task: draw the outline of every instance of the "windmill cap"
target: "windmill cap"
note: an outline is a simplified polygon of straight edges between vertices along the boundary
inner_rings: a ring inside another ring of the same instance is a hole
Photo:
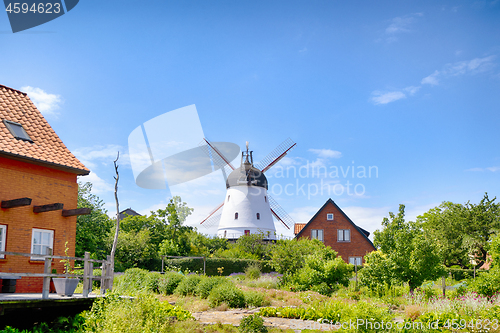
[[[253,186],[262,187],[268,190],[268,184],[267,179],[263,172],[253,166],[249,168],[245,167],[241,167],[236,169],[230,173],[227,179],[226,183],[226,187],[228,188],[236,186]],[[248,172],[248,179],[247,177],[247,171]],[[250,182],[247,181],[249,178]]]

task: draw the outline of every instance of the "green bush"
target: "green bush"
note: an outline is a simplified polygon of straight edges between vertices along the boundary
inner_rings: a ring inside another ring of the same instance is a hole
[[[158,272],[149,272],[146,276],[146,277],[143,284],[144,286],[144,290],[156,293],[159,293],[159,285],[160,281],[162,278],[162,274]]]
[[[85,320],[85,332],[116,333],[125,331],[129,333],[156,332],[168,332],[171,325],[169,318],[181,321],[192,318],[191,314],[187,311],[177,306],[173,306],[166,302],[161,302],[152,294],[140,294],[130,299],[125,299],[120,297],[113,293],[105,297],[96,299],[91,310],[83,313]]]
[[[191,274],[191,275],[186,276],[186,278],[181,281],[173,293],[178,294],[184,296],[191,295],[195,295],[198,284],[201,282],[202,278],[201,276],[195,274]]]
[[[249,279],[255,280],[259,278],[261,274],[261,270],[259,265],[256,263],[252,263],[252,264],[246,267],[245,272],[246,277]]]
[[[232,283],[224,283],[211,290],[208,299],[212,307],[216,307],[225,302],[230,308],[239,308],[244,307],[245,303],[245,297],[243,291],[238,288]]]
[[[240,332],[245,333],[267,333],[268,331],[267,327],[264,326],[264,320],[258,314],[254,314],[245,317],[240,321],[239,330]]]
[[[247,307],[260,307],[263,305],[264,301],[264,296],[261,292],[255,291],[248,291],[244,292],[245,303]]]
[[[144,283],[149,272],[145,270],[137,268],[132,268],[125,271],[123,275],[119,276],[116,280],[114,288],[118,293],[130,295],[130,294],[134,294],[144,289],[145,287]]]
[[[204,298],[208,298],[209,295],[212,290],[213,289],[221,284],[225,283],[229,283],[228,282],[227,278],[214,276],[214,277],[204,277],[198,285],[196,291],[196,295],[201,297]]]
[[[166,295],[170,295],[174,293],[175,290],[181,282],[182,281],[183,281],[185,277],[181,274],[176,272],[167,272],[169,273],[165,273],[159,281],[159,287],[158,285],[159,292]]]

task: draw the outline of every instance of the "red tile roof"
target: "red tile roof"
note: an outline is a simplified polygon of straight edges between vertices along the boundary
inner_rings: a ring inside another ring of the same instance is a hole
[[[48,164],[57,168],[62,168],[79,175],[87,175],[89,171],[68,149],[54,131],[29,98],[26,93],[1,85],[0,86],[0,155],[8,155],[15,158],[26,159],[36,163]],[[6,126],[3,120],[7,120],[21,124],[33,142],[21,140],[14,137]]]
[[[294,234],[296,235],[303,229],[306,224],[307,223],[295,223],[294,226]]]

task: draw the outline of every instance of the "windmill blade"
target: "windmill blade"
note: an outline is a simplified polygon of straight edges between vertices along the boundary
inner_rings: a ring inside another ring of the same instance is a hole
[[[287,229],[290,229],[292,225],[293,226],[295,222],[294,221],[286,212],[276,201],[274,198],[273,198],[268,194],[267,194],[270,207],[271,207],[271,211],[274,216],[281,222],[284,224]]]
[[[217,148],[215,143],[213,144],[205,138],[204,138],[200,144],[206,145],[207,151],[209,147],[211,151],[211,152],[215,152],[213,153],[208,152],[214,162],[218,168],[223,169],[226,165],[230,167],[232,171],[236,168],[231,164],[229,159]]]
[[[224,201],[219,205],[215,208],[215,209],[211,211],[209,215],[202,221],[199,223],[205,225],[206,223],[207,228],[211,226],[217,221],[220,219],[221,213],[220,209],[223,207],[225,202]],[[218,218],[217,219],[213,218],[215,217],[218,216]]]
[[[255,166],[264,173],[274,165],[280,160],[292,149],[296,146],[295,142],[289,138],[283,142],[262,160]]]
[[[204,222],[202,225],[207,229],[208,229],[219,224],[221,217],[222,212],[220,211],[218,212],[204,220]]]

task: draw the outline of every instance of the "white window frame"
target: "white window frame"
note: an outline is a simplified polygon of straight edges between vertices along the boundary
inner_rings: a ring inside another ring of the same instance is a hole
[[[324,230],[322,229],[312,229],[311,232],[311,239],[317,239],[323,242],[324,242]]]
[[[360,256],[352,256],[354,257],[349,257],[349,264],[350,264],[358,266],[362,266],[362,257]]]
[[[49,244],[39,244],[42,246],[41,248],[42,250],[44,245],[52,249],[53,249],[54,239],[54,230],[33,228],[32,231],[31,252],[33,254],[47,254],[45,253],[35,253],[34,250],[35,242],[34,244],[35,238],[35,234],[36,232],[47,233],[49,234]],[[39,257],[31,257],[31,260],[44,260],[43,258]]]
[[[327,220],[332,221],[334,220],[334,214],[332,213],[328,213],[327,216]]]
[[[350,229],[338,229],[337,232],[338,235],[337,240],[339,242],[349,242],[351,241],[350,236]]]
[[[6,245],[6,240],[7,226],[5,225],[0,225],[0,229],[1,233],[0,238],[0,251],[5,251]],[[6,256],[2,254],[1,256],[0,254],[0,259],[4,259],[5,257]]]

